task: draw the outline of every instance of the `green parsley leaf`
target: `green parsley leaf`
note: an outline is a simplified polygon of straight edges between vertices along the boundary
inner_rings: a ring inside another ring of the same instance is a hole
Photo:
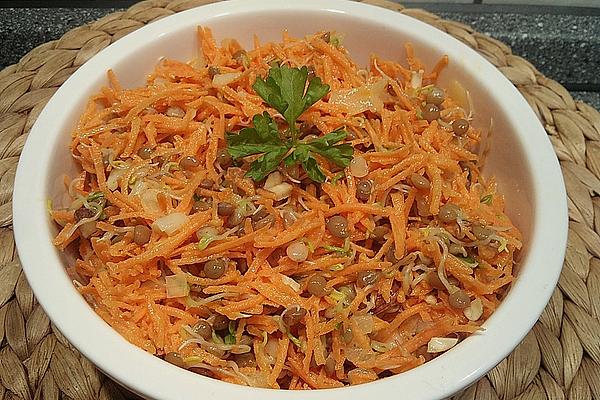
[[[321,183],[325,182],[325,176],[319,167],[317,163],[316,159],[311,156],[309,156],[306,161],[303,161],[302,164],[303,169],[305,170],[307,174],[313,181]]]
[[[295,132],[295,124],[298,117],[313,104],[327,94],[329,90],[329,86],[323,84],[320,78],[316,77],[311,78],[305,94],[306,83],[308,76],[308,70],[305,66],[299,69],[285,66],[271,68],[266,79],[258,77],[253,86],[254,90],[271,106],[281,113],[287,122],[292,132]]]
[[[288,151],[288,147],[280,147],[269,151],[271,152],[266,153],[250,164],[250,168],[246,174],[249,177],[256,181],[259,181],[263,179],[272,172],[276,170],[279,165]]]
[[[486,205],[491,205],[493,197],[493,195],[489,194],[480,198],[480,203],[488,204]]]
[[[258,114],[253,117],[254,128],[243,128],[238,134],[228,133],[226,139],[228,147],[228,151],[233,158],[237,159],[251,155],[270,152],[281,148],[284,144],[279,135],[279,131],[276,124],[267,112],[263,114]]]
[[[254,90],[264,101],[282,114],[289,126],[289,132],[282,134],[277,124],[267,112],[253,116],[253,127],[242,128],[239,133],[226,133],[226,140],[229,152],[234,160],[254,155],[261,155],[252,162],[246,175],[257,181],[264,179],[267,175],[276,170],[282,161],[288,166],[301,165],[311,180],[322,183],[327,179],[314,156],[318,154],[339,167],[347,167],[352,159],[353,149],[350,144],[335,144],[347,138],[347,131],[339,129],[321,137],[305,142],[298,141],[296,134],[297,130],[296,121],[302,113],[328,93],[329,87],[317,77],[312,77],[308,82],[308,71],[307,67],[293,68],[285,66],[275,66],[270,69],[267,78],[257,78],[253,86]]]
[[[285,158],[284,162],[286,166],[290,166],[303,163],[307,161],[310,156],[310,147],[303,145],[298,145],[290,155]]]
[[[347,137],[347,132],[342,129],[339,129],[326,135],[313,140],[308,143],[307,144],[313,152],[320,154],[328,159],[340,167],[347,167],[352,159],[353,149],[350,144],[333,145]]]

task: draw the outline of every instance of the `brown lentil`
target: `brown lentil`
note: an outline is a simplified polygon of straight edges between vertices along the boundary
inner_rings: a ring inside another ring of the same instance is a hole
[[[149,147],[145,146],[143,147],[142,147],[137,151],[137,155],[141,158],[145,160],[150,159],[152,155],[153,151],[153,149]]]
[[[356,195],[358,199],[364,201],[368,201],[370,197],[373,187],[373,183],[369,180],[362,180],[360,181],[359,181],[356,187]]]
[[[449,296],[448,300],[451,307],[458,309],[464,309],[470,306],[471,301],[468,295],[463,290],[459,290],[454,292]]]
[[[260,220],[257,221],[253,223],[253,227],[257,230],[262,228],[271,226],[274,222],[275,221],[275,217],[274,216],[269,214]]]
[[[222,358],[224,357],[226,353],[224,350],[220,349],[213,344],[209,344],[204,347],[204,348],[207,352],[215,356],[215,357]]]
[[[315,273],[308,278],[307,285],[307,291],[312,295],[318,297],[322,297],[328,294],[330,290],[327,286],[327,281],[323,275],[319,273]]]
[[[79,221],[86,218],[90,218],[94,216],[95,214],[93,211],[83,206],[82,206],[74,212],[74,216],[77,222],[78,221]]]
[[[215,331],[222,331],[228,329],[230,320],[225,316],[221,314],[217,314],[214,319],[212,325],[212,326]]]
[[[473,225],[472,228],[472,232],[475,237],[479,240],[486,240],[490,238],[494,233],[494,231],[493,230],[480,225]]]
[[[373,230],[372,234],[375,240],[379,242],[384,241],[385,241],[385,235],[389,233],[391,229],[388,225],[377,225]]]
[[[141,245],[147,244],[150,240],[151,235],[152,231],[151,230],[148,226],[144,225],[136,225],[134,229],[134,235],[133,239],[136,244]]]
[[[421,175],[414,173],[410,176],[410,178],[411,182],[415,188],[419,189],[420,190],[425,190],[430,189],[431,185],[429,180],[425,177]]]
[[[454,121],[453,121],[451,125],[454,133],[458,135],[462,135],[466,134],[469,129],[469,123],[467,120],[463,119],[458,119]]]
[[[202,211],[206,211],[210,209],[211,208],[211,204],[205,200],[203,199],[202,199],[197,201],[193,204],[191,209],[191,213],[196,213]]]
[[[365,270],[367,271],[362,271],[358,273],[357,278],[357,285],[360,287],[364,287],[376,283],[379,278],[379,274],[380,275],[378,271],[370,270]]]
[[[437,87],[432,87],[426,96],[426,102],[429,103],[440,106],[439,105],[445,100],[445,94],[443,90]]]
[[[180,168],[184,169],[185,170],[192,170],[196,168],[200,165],[200,161],[194,156],[185,156],[180,160],[179,164]]]
[[[308,258],[309,252],[308,246],[301,241],[297,241],[290,244],[286,249],[286,254],[292,261],[297,262],[303,262]]]
[[[441,290],[445,289],[445,287],[439,277],[437,271],[430,271],[426,276],[426,280],[429,285],[433,288]]]
[[[230,216],[234,213],[235,209],[235,208],[231,203],[225,202],[219,202],[217,206],[217,212],[219,216]]]
[[[236,208],[234,212],[230,215],[227,221],[227,226],[231,228],[232,227],[238,226],[240,224],[244,221],[245,217],[243,210]]]
[[[199,187],[203,189],[210,189],[214,186],[215,182],[211,179],[203,179],[200,183]]]
[[[326,226],[329,232],[334,236],[340,238],[345,238],[349,236],[348,225],[348,220],[344,217],[339,215],[335,215],[328,219]]]
[[[445,223],[455,222],[460,215],[462,209],[453,203],[447,203],[441,207],[438,214],[438,218]]]
[[[423,107],[422,112],[422,114],[424,119],[430,122],[439,118],[440,116],[440,110],[438,106],[434,104],[428,103]]]
[[[346,285],[339,287],[337,290],[342,293],[343,293],[345,297],[347,302],[351,302],[355,299],[356,295],[356,291],[353,285]]]
[[[206,340],[208,340],[212,338],[212,334],[213,330],[212,327],[209,322],[208,322],[204,320],[199,320],[193,327],[194,332]]]
[[[291,327],[299,323],[306,314],[308,312],[303,308],[298,305],[292,305],[286,309],[283,315],[282,319],[284,323],[287,327]]]
[[[227,150],[223,148],[222,148],[218,150],[216,160],[217,164],[222,168],[226,168],[230,166],[231,166],[232,162],[233,161],[231,156]]]
[[[174,352],[170,352],[166,354],[165,353],[164,359],[165,361],[178,367],[185,368],[185,363],[184,363],[182,358],[179,354],[179,353]]]
[[[211,279],[217,279],[224,275],[226,268],[226,262],[222,259],[215,259],[207,261],[204,265],[203,270],[206,276]]]

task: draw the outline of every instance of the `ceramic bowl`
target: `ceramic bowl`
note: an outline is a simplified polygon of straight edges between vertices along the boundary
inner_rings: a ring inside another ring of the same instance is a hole
[[[439,30],[400,13],[360,3],[337,0],[276,1],[272,0],[239,1],[234,0],[191,9],[152,23],[122,38],[89,60],[66,81],[47,104],[30,133],[18,166],[13,202],[15,237],[24,271],[37,298],[53,322],[72,344],[105,373],[136,393],[150,399],[175,400],[198,397],[205,399],[288,400],[296,399],[323,400],[403,397],[410,400],[444,398],[474,382],[510,353],[536,322],[555,286],[562,266],[567,235],[567,202],[562,177],[555,154],[543,128],[524,99],[510,82],[491,64],[467,46]],[[371,383],[337,389],[302,392],[249,388],[204,377],[173,366],[127,342],[98,316],[75,289],[64,268],[66,259],[51,243],[57,231],[46,210],[47,199],[61,202],[65,191],[61,177],[76,170],[68,149],[71,131],[88,97],[106,83],[106,70],[113,69],[125,87],[140,85],[162,56],[188,61],[196,55],[195,29],[199,24],[211,27],[217,39],[236,38],[249,49],[255,32],[262,40],[279,40],[285,28],[295,37],[321,30],[334,30],[344,35],[344,44],[359,65],[365,65],[371,52],[390,59],[403,59],[405,42],[411,42],[421,60],[431,67],[444,53],[450,57],[450,64],[439,81],[442,88],[452,79],[458,80],[469,90],[475,102],[475,126],[487,127],[493,118],[493,132],[484,175],[496,175],[501,192],[505,194],[508,214],[523,233],[525,246],[521,254],[517,278],[497,311],[485,322],[483,331],[471,336],[446,353],[410,371]]]

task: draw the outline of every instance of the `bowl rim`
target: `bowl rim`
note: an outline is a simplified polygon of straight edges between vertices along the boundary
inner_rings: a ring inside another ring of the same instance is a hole
[[[168,400],[182,398],[195,390],[201,391],[210,399],[224,394],[252,399],[300,399],[305,395],[301,392],[244,387],[208,378],[171,366],[129,343],[99,317],[78,293],[65,273],[55,274],[63,263],[56,263],[56,248],[30,233],[48,231],[45,192],[45,176],[39,165],[48,165],[51,157],[47,150],[59,133],[46,135],[47,130],[57,126],[61,109],[70,104],[66,97],[84,81],[126,58],[128,50],[145,44],[176,26],[200,24],[203,18],[261,10],[333,12],[378,19],[381,24],[392,26],[399,23],[444,42],[452,49],[447,53],[462,52],[462,56],[478,60],[479,73],[493,78],[493,89],[501,96],[499,104],[512,112],[512,119],[518,120],[525,135],[519,135],[532,173],[535,199],[534,227],[537,234],[531,240],[529,254],[548,268],[544,281],[537,279],[532,268],[523,270],[502,305],[483,326],[508,324],[522,327],[515,331],[492,330],[480,335],[475,334],[452,350],[417,368],[392,377],[357,386],[313,391],[310,396],[315,399],[330,399],[338,395],[345,395],[351,399],[388,394],[395,389],[401,389],[408,399],[432,399],[450,395],[472,383],[508,355],[533,326],[551,295],[560,273],[565,252],[568,225],[566,192],[556,155],[544,130],[531,108],[513,85],[496,68],[467,46],[446,34],[426,24],[403,14],[370,5],[342,0],[305,0],[301,2],[285,2],[274,0],[231,0],[202,6],[181,12],[145,26],[127,35],[98,53],[70,77],[49,101],[32,128],[21,155],[16,174],[13,197],[13,226],[15,239],[23,269],[38,300],[54,324],[74,346],[104,372],[140,395]],[[519,303],[519,294],[527,292],[534,294],[534,302],[526,304]],[[544,172],[536,172],[535,165],[544,165]],[[481,349],[494,348],[494,354],[486,354]],[[42,271],[39,265],[46,262]],[[128,358],[120,357],[127,352]]]

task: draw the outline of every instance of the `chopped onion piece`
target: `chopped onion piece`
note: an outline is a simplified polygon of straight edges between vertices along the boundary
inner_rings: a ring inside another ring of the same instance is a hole
[[[277,356],[278,346],[277,340],[273,339],[269,339],[264,348],[266,354],[268,358],[268,360],[270,364],[274,364]]]
[[[413,89],[417,89],[421,88],[422,84],[422,80],[424,72],[423,70],[419,70],[418,72],[416,71],[412,71],[411,76],[411,86]]]
[[[378,377],[376,373],[370,369],[356,368],[348,372],[347,376],[350,383],[352,385],[375,381]]]
[[[152,226],[169,235],[173,234],[177,231],[188,221],[188,218],[184,213],[175,212],[162,217],[161,217],[154,222]]]
[[[166,111],[166,115],[170,117],[172,117],[183,118],[185,115],[185,111],[180,107],[174,106],[170,106]]]
[[[292,185],[286,182],[283,182],[269,189],[269,191],[270,191],[275,194],[275,197],[277,201],[279,201],[289,197],[292,191],[293,187]]]
[[[160,192],[156,189],[148,189],[142,191],[139,195],[142,207],[143,207],[144,211],[151,213],[157,213],[161,212],[161,208],[158,202],[157,194]]]
[[[281,275],[281,280],[282,278],[283,283],[291,287],[295,292],[299,293],[301,292],[301,288],[300,284],[293,279],[288,276],[284,275]]]
[[[471,321],[477,321],[482,316],[483,312],[483,307],[482,300],[479,298],[474,299],[476,300],[471,301],[471,305],[463,310],[463,314]]]
[[[106,184],[109,190],[113,191],[117,189],[119,185],[119,179],[128,171],[124,169],[112,169],[112,170],[106,182]]]
[[[183,273],[178,273],[178,274],[166,276],[165,278],[166,284],[167,298],[171,298],[186,297],[189,293],[190,288],[187,282],[186,275]]]
[[[462,84],[455,80],[451,80],[448,86],[447,94],[451,99],[455,101],[457,105],[464,109],[467,114],[469,114],[471,109],[469,99],[469,94]]]
[[[365,158],[361,156],[355,156],[351,161],[349,167],[351,175],[355,177],[361,178],[366,176],[369,172],[369,167],[367,162]]]
[[[195,233],[199,241],[206,237],[215,237],[219,235],[218,231],[215,227],[211,226],[206,226],[201,228]]]
[[[424,300],[428,304],[433,305],[437,304],[437,300],[435,296],[433,295],[427,295]]]
[[[214,76],[212,82],[213,86],[217,87],[220,86],[225,86],[237,80],[243,74],[240,72],[230,72],[232,73],[228,73],[218,74]]]
[[[198,70],[207,66],[207,62],[205,57],[204,56],[201,46],[196,46],[199,48],[198,52],[198,56],[190,62],[190,64],[193,68]]]
[[[371,333],[373,331],[374,323],[373,316],[369,314],[364,314],[366,315],[356,315],[351,318],[351,319],[355,321],[358,327],[361,331],[362,333],[367,334]]]
[[[139,195],[145,191],[147,187],[147,186],[144,180],[137,180],[131,187],[130,195],[132,196]]]
[[[268,176],[265,181],[264,185],[264,189],[269,190],[274,187],[282,183],[283,182],[282,177],[280,172],[276,171],[268,175]]]
[[[357,88],[332,90],[329,103],[346,107],[349,114],[354,115],[358,114],[367,110],[381,112],[385,102],[389,96],[386,91],[388,83],[387,79],[383,78],[374,83],[366,84]]]
[[[87,239],[96,231],[96,222],[94,221],[90,221],[81,225],[79,228],[81,236]]]
[[[84,181],[84,179],[82,178],[74,178],[70,183],[68,187],[68,192],[71,197],[76,197],[75,186],[82,184]]]
[[[458,338],[433,337],[432,337],[428,343],[427,350],[428,353],[436,353],[446,351],[455,346],[458,342]]]

